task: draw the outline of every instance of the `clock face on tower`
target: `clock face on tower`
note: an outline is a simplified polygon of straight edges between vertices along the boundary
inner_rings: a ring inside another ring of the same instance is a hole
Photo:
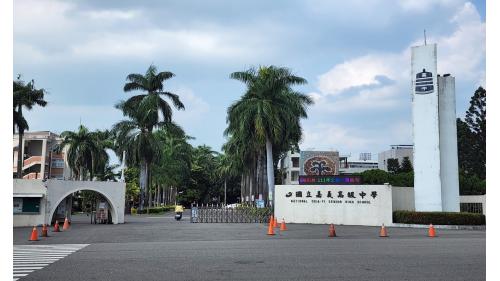
[[[415,93],[418,94],[428,94],[434,92],[434,80],[433,75],[432,73],[425,70],[425,67],[422,71],[416,74],[415,87]]]

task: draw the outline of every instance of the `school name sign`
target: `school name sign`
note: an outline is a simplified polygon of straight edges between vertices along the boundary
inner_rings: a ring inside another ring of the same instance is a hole
[[[364,225],[378,226],[382,224],[388,225],[392,224],[392,193],[390,185],[363,185],[344,184],[340,185],[276,185],[275,213],[279,222],[284,218],[286,222],[297,223],[325,224]]]

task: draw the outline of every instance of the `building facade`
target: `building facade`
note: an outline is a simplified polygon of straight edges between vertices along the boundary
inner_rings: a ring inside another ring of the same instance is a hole
[[[300,152],[294,152],[288,151],[286,155],[280,162],[280,169],[282,177],[282,183],[286,185],[299,184],[300,162]]]
[[[408,157],[413,166],[413,145],[391,145],[391,149],[378,153],[378,169],[386,171],[388,171],[387,166],[388,159],[398,159],[400,165],[402,163],[404,158]]]
[[[69,179],[71,175],[69,167],[65,157],[65,152],[63,149],[59,154],[58,149],[62,140],[58,135],[49,131],[41,131],[39,132],[28,132],[23,134],[22,146],[22,157],[23,155],[22,169],[23,179]],[[13,138],[13,177],[16,178],[18,161],[19,137],[16,133]]]
[[[367,170],[376,169],[378,168],[378,161],[373,159],[372,158],[372,153],[360,153],[358,157],[354,157],[350,155],[339,156],[340,167],[339,170],[339,174],[346,174],[359,173],[363,172]]]

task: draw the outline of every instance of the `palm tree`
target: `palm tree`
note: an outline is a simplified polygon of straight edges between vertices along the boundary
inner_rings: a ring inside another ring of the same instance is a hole
[[[116,124],[113,129],[115,133],[117,146],[117,152],[122,153],[127,150],[133,163],[139,163],[140,167],[140,210],[142,211],[144,207],[145,191],[149,188],[151,164],[155,156],[160,150],[158,147],[158,142],[153,133],[154,129],[172,122],[172,111],[170,105],[161,96],[167,96],[172,102],[175,108],[184,110],[184,106],[177,95],[163,90],[163,82],[174,76],[173,73],[166,71],[157,73],[156,67],[152,64],[144,75],[140,74],[129,74],[124,89],[125,92],[138,90],[146,93],[133,96],[127,100],[121,102],[116,105],[117,108],[122,110],[123,114],[131,119],[122,121]]]
[[[116,182],[118,177],[120,176],[120,173],[114,171],[115,169],[119,167],[119,165],[117,164],[112,165],[106,164],[103,170],[97,173],[96,176],[99,181],[111,181]]]
[[[23,107],[30,110],[36,105],[44,107],[48,104],[44,99],[45,89],[36,89],[34,86],[34,80],[26,84],[18,78],[18,80],[13,82],[13,106],[14,134],[16,126],[18,130],[18,139],[17,178],[22,178],[22,173],[23,157],[22,153],[23,149],[22,144],[23,135],[25,130],[29,130],[29,127],[27,121],[24,117],[22,111]]]
[[[164,126],[155,132],[161,144],[162,151],[152,164],[152,181],[156,186],[156,203],[160,205],[160,196],[164,204],[165,202],[167,187],[175,187],[176,189],[184,183],[188,181],[191,167],[191,146],[187,141],[194,138],[186,135],[182,128],[174,123],[169,123]],[[163,193],[163,197],[159,195]]]
[[[227,182],[228,178],[236,176],[238,176],[239,172],[238,165],[239,164],[236,159],[232,158],[231,156],[225,153],[223,154],[218,155],[217,160],[217,168],[216,172],[218,176],[224,179],[224,203],[226,206],[227,202]]]
[[[174,74],[168,71],[161,72],[157,73],[157,68],[153,65],[151,65],[146,72],[145,75],[139,74],[128,74],[127,79],[128,83],[125,84],[124,89],[125,92],[136,91],[142,91],[146,93],[133,96],[124,102],[121,108],[125,116],[129,116],[138,112],[142,112],[144,115],[142,118],[148,129],[150,131],[159,123],[163,120],[164,123],[168,123],[172,121],[172,111],[170,105],[161,96],[167,96],[172,102],[175,108],[179,110],[184,110],[185,108],[178,95],[163,90],[163,83],[174,76]]]
[[[151,165],[155,156],[161,151],[159,143],[152,131],[147,130],[145,125],[140,118],[139,114],[135,113],[130,115],[130,120],[123,120],[114,125],[112,129],[113,133],[115,134],[116,150],[117,155],[121,155],[123,151],[127,151],[128,158],[127,162],[131,165],[136,165],[140,166],[140,177],[139,181],[140,189],[140,197],[139,210],[144,210],[145,193],[148,187],[150,175]]]
[[[283,143],[287,146],[300,141],[301,133],[300,118],[307,118],[306,107],[312,103],[311,98],[298,92],[292,90],[291,86],[308,83],[305,79],[292,74],[289,69],[275,66],[262,66],[257,69],[252,68],[245,71],[232,73],[231,78],[241,81],[246,84],[247,90],[242,99],[232,104],[228,110],[228,124],[227,133],[240,135],[244,139],[254,138],[258,145],[265,145],[268,183],[270,196],[274,200],[274,172],[273,147],[283,147]]]
[[[108,147],[107,141],[102,139],[102,132],[91,132],[84,126],[81,124],[76,132],[69,131],[65,131],[60,134],[63,139],[60,145],[60,150],[68,146],[67,155],[68,163],[73,172],[79,180],[84,180],[87,173],[90,175],[90,180],[93,180],[96,173],[103,172],[108,161],[108,156],[106,150]]]

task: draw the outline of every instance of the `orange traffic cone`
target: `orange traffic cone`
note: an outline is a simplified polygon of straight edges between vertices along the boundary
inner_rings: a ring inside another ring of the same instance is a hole
[[[66,216],[63,226],[63,230],[68,230],[69,228],[69,222]]]
[[[267,235],[275,235],[273,227],[273,216],[271,216],[271,218],[269,222],[268,231]]]
[[[434,228],[432,224],[430,224],[428,232],[428,236],[431,237],[436,237],[435,229]]]
[[[40,236],[44,237],[48,237],[48,232],[47,225],[45,224],[43,224],[42,231],[42,235]]]
[[[53,232],[60,232],[59,225],[58,219],[57,221],[56,219],[54,226]]]
[[[385,227],[383,223],[380,230],[380,234],[379,237],[388,237],[386,228]]]
[[[336,237],[336,234],[335,229],[333,224],[330,224],[329,231],[329,237]]]
[[[278,228],[279,227],[278,224],[277,219],[278,218],[274,217],[273,226],[274,228]]]
[[[286,231],[287,229],[284,218],[283,219],[280,226],[280,231]]]
[[[29,241],[36,241],[40,240],[38,238],[38,232],[36,226],[34,226],[32,230],[32,231]]]

